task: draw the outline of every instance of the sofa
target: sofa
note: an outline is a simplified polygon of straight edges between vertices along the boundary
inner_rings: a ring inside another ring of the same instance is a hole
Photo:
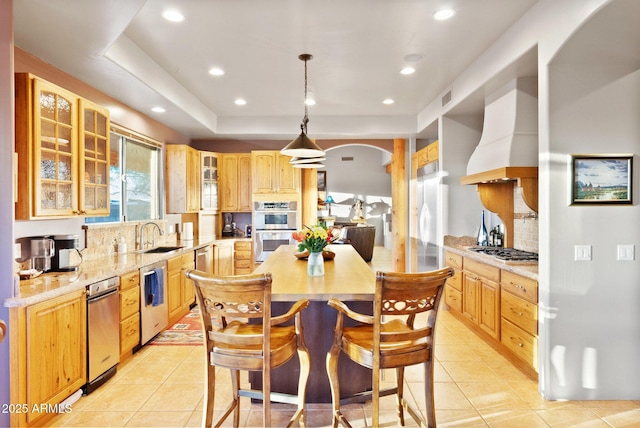
[[[375,241],[375,235],[376,227],[372,225],[346,225],[341,227],[342,231],[339,239],[333,243],[342,244],[351,244],[365,262],[370,262],[372,258]]]

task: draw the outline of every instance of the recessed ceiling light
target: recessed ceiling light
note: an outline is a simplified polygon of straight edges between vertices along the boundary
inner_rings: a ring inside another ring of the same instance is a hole
[[[389,98],[388,98],[384,100],[383,99],[383,104],[388,105],[390,105],[394,103],[394,100]]]
[[[245,99],[239,98],[235,100],[234,103],[239,106],[243,106],[247,104],[247,101]]]
[[[445,20],[449,19],[455,15],[455,10],[451,9],[443,9],[436,11],[433,15],[434,19],[439,20]]]
[[[401,69],[400,73],[404,75],[408,75],[412,74],[416,71],[415,68],[407,66]]]
[[[212,67],[208,72],[210,75],[215,76],[221,76],[225,74],[224,70],[218,67]]]
[[[166,109],[162,108],[164,107],[157,106],[156,107],[152,107],[152,109],[151,110],[156,113],[162,113],[166,112]]]
[[[422,54],[418,53],[411,53],[404,56],[404,61],[409,62],[417,62],[421,61],[424,57]]]
[[[183,14],[178,11],[173,9],[168,9],[170,10],[165,10],[162,14],[163,18],[164,18],[169,21],[174,22],[180,22],[184,21],[185,18]]]

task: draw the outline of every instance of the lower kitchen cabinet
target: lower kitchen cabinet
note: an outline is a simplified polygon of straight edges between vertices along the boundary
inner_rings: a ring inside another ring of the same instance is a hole
[[[526,372],[533,376],[537,370],[538,289],[536,280],[479,261],[475,259],[450,252],[445,252],[445,264],[455,269],[455,275],[447,280],[444,293],[445,303],[449,306],[450,312],[465,321],[467,325],[478,332],[485,339],[501,351]]]
[[[234,275],[246,274],[250,274],[253,270],[252,243],[249,241],[236,241],[234,244]]]
[[[194,255],[192,251],[187,253],[167,260],[167,299],[169,315],[169,326],[178,321],[181,317],[188,313],[195,298],[195,294],[192,281],[187,278],[185,274],[187,270],[195,268]]]
[[[139,271],[137,270],[120,276],[120,361],[131,355],[131,351],[140,343],[140,280]]]
[[[10,402],[23,404],[22,410],[27,412],[15,412],[11,414],[11,426],[40,426],[57,414],[46,411],[53,408],[85,385],[87,376],[86,330],[87,322],[86,316],[87,308],[85,290],[83,289],[26,307],[12,308],[10,312],[12,329],[11,333],[12,365],[11,393]]]
[[[215,242],[214,249],[214,274],[222,276],[233,275],[234,273],[234,241],[230,240],[225,241],[221,240]]]

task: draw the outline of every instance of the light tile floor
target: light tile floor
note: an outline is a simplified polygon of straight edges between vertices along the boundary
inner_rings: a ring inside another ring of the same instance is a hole
[[[558,402],[546,401],[537,393],[537,384],[511,365],[507,360],[446,311],[440,311],[436,338],[435,395],[437,421],[439,427],[563,427],[640,427],[640,401],[580,401]],[[201,346],[146,346],[120,367],[116,376],[96,391],[74,403],[72,413],[61,415],[52,421],[51,426],[111,427],[166,427],[201,426],[204,389],[204,352]],[[408,395],[424,411],[424,397],[421,365],[406,371]],[[331,426],[330,404],[310,404],[307,414],[307,426],[315,427]],[[371,426],[371,404],[351,405],[343,409],[354,427]],[[261,406],[242,401],[241,427],[262,427]],[[220,370],[216,386],[216,408],[226,406],[230,391],[227,370]],[[398,426],[395,416],[394,396],[381,399],[381,426]],[[283,426],[292,413],[291,407],[273,404],[272,426]],[[377,248],[371,264],[375,270],[390,270],[390,255]],[[408,415],[405,417],[407,426],[416,426]],[[394,380],[392,371],[386,374],[386,382]],[[223,426],[232,426],[228,419]]]

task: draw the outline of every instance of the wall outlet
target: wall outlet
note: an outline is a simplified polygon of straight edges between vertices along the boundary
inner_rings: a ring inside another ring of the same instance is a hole
[[[14,259],[21,259],[22,255],[21,254],[21,244],[19,243],[15,243],[14,248]]]
[[[622,261],[630,261],[634,260],[635,256],[635,250],[634,245],[618,245],[617,248],[617,260]]]
[[[575,261],[589,261],[592,259],[591,252],[591,246],[589,245],[575,245],[574,250]]]

